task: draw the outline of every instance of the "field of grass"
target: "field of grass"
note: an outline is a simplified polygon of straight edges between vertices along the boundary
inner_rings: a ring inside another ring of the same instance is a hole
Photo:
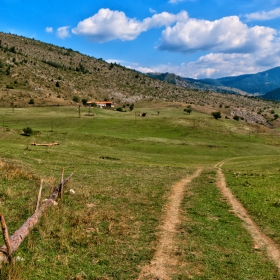
[[[180,267],[174,270],[174,279],[188,279],[189,275],[197,279],[222,279],[226,271],[228,279],[277,279],[278,275],[274,267],[262,252],[252,250],[252,241],[240,222],[231,213],[215,187],[214,165],[222,160],[236,158],[225,163],[223,167],[230,187],[264,230],[279,243],[277,220],[277,210],[280,204],[280,194],[277,189],[280,150],[278,144],[279,134],[261,127],[226,119],[216,120],[208,115],[193,112],[189,115],[183,114],[183,107],[137,108],[133,111],[124,113],[108,110],[92,109],[93,116],[85,116],[88,108],[82,108],[80,119],[76,107],[24,108],[17,109],[0,108],[2,119],[0,154],[2,162],[0,180],[0,205],[11,234],[34,212],[40,180],[44,178],[43,198],[48,197],[54,185],[58,184],[62,168],[65,168],[65,176],[75,172],[60,203],[47,212],[16,253],[25,260],[12,266],[4,267],[0,277],[8,279],[137,279],[142,267],[149,263],[157,245],[157,233],[164,207],[173,184],[201,167],[207,170],[194,182],[191,191],[187,191],[182,210],[182,222],[176,238]],[[60,146],[46,147],[29,145],[33,143],[48,143],[59,142]],[[24,127],[31,127],[34,132],[31,136],[21,135]],[[147,113],[147,117],[140,117],[138,111]],[[75,194],[68,192],[71,187]]]

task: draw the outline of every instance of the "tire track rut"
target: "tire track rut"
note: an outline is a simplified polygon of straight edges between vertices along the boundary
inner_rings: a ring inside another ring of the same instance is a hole
[[[195,172],[189,177],[185,178],[173,185],[172,190],[171,196],[169,197],[168,201],[159,231],[158,236],[160,237],[157,248],[151,263],[143,268],[137,280],[150,279],[158,279],[156,280],[170,279],[169,274],[169,270],[168,268],[172,262],[171,258],[174,247],[173,241],[177,226],[180,222],[179,217],[179,213],[181,204],[184,197],[185,186],[191,182],[192,180],[200,175],[203,169],[199,169]]]
[[[250,216],[247,211],[239,201],[235,197],[231,191],[227,186],[225,177],[221,169],[222,165],[227,161],[223,161],[214,166],[218,168],[217,173],[217,186],[222,194],[226,199],[231,206],[233,211],[235,215],[243,221],[244,225],[247,230],[251,235],[255,244],[255,249],[260,249],[260,248],[265,250],[269,258],[273,261],[280,272],[280,252],[279,245],[277,244],[263,232]]]

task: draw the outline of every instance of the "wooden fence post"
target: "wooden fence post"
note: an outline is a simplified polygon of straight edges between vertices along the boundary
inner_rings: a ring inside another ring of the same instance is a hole
[[[9,237],[8,230],[3,214],[0,213],[1,229],[2,227],[3,236],[6,247],[6,253],[8,258],[10,258],[10,257],[12,253],[12,251]]]
[[[18,248],[25,238],[30,232],[37,223],[45,211],[53,205],[55,200],[58,196],[62,189],[62,186],[66,184],[70,179],[73,176],[74,172],[72,172],[69,177],[68,177],[60,183],[58,187],[56,187],[51,195],[38,209],[31,217],[29,217],[19,229],[15,231],[13,235],[8,239],[8,233],[6,225],[4,219],[3,215],[1,215],[1,226],[3,231],[3,235],[5,240],[5,244],[0,247],[0,266],[9,260],[11,256]]]

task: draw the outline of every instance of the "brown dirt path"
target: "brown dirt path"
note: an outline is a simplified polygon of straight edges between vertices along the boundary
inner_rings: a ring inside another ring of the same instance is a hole
[[[157,280],[165,280],[170,279],[170,270],[171,266],[176,264],[176,259],[172,257],[172,253],[174,248],[173,240],[176,233],[176,226],[180,223],[179,216],[180,207],[183,199],[184,195],[185,186],[191,182],[192,180],[200,175],[203,169],[198,169],[195,173],[173,185],[171,195],[168,200],[164,213],[162,221],[162,225],[160,226],[158,235],[159,239],[155,254],[150,264],[145,266],[142,270],[137,280],[149,279],[150,280],[154,279]]]
[[[221,169],[222,165],[227,161],[225,160],[215,165],[218,169],[217,174],[217,185],[220,190],[221,194],[226,198],[228,202],[232,207],[234,213],[238,217],[244,222],[245,227],[251,235],[253,239],[255,244],[254,249],[264,249],[269,257],[275,264],[280,273],[280,249],[278,245],[274,241],[264,234],[258,226],[252,219],[240,202],[236,199],[229,188],[227,188],[225,177]]]

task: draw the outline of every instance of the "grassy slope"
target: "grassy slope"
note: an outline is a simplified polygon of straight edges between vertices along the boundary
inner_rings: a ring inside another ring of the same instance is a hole
[[[19,249],[17,255],[24,257],[24,262],[2,272],[3,275],[10,275],[11,279],[44,279],[48,273],[48,279],[71,279],[80,274],[85,279],[136,279],[141,268],[152,258],[156,242],[156,231],[171,185],[192,172],[199,166],[211,168],[218,162],[226,158],[249,156],[252,161],[252,169],[255,163],[254,156],[265,159],[279,154],[277,135],[267,132],[259,127],[229,120],[215,120],[207,115],[194,112],[190,115],[184,115],[181,108],[135,108],[135,111],[148,112],[148,117],[135,116],[134,112],[123,113],[106,110],[93,110],[94,117],[85,116],[87,109],[83,108],[81,118],[78,118],[77,107],[55,107],[51,108],[28,108],[16,109],[14,113],[10,109],[0,109],[0,115],[4,116],[4,127],[0,132],[1,143],[0,148],[1,158],[10,164],[15,163],[27,172],[22,174],[12,167],[2,169],[0,183],[0,205],[12,233],[34,210],[40,177],[45,179],[44,197],[48,197],[53,184],[57,183],[63,166],[68,174],[74,170],[75,174],[67,189],[72,188],[77,192],[73,195],[66,193],[58,207],[51,209]],[[233,219],[229,232],[234,231],[240,232],[244,239],[237,239],[229,244],[227,252],[216,248],[210,258],[217,254],[216,263],[234,251],[230,261],[232,272],[228,279],[234,278],[243,266],[248,268],[255,262],[261,271],[255,273],[254,279],[264,279],[263,275],[276,275],[273,266],[267,265],[264,255],[260,252],[258,257],[251,248],[250,237],[244,231],[240,222],[232,218],[224,204],[220,208],[221,221]],[[200,271],[192,271],[196,260],[190,260],[191,249],[179,235],[178,241],[183,250],[181,262],[186,268],[186,273],[177,272],[178,278],[183,280],[188,271],[199,279],[220,279],[224,274],[224,269],[214,270],[214,265],[200,259]],[[191,202],[194,206],[186,205],[186,222],[182,227],[196,227],[198,217],[210,211],[216,212],[214,205],[219,204],[220,196],[210,183],[208,203],[214,201],[197,215],[193,209],[201,208],[198,201],[204,197],[204,190],[195,189],[197,193]],[[210,223],[212,239],[205,238],[197,230],[195,238],[191,237],[192,245],[203,251],[199,245],[205,240],[215,247],[216,222],[214,218]],[[60,141],[60,146],[51,147],[38,147],[30,146],[31,142],[42,143]],[[207,185],[214,180],[211,171],[200,179],[200,185]],[[21,129],[29,125],[36,133],[29,137],[20,135]],[[242,262],[234,261],[244,250],[248,256]],[[243,165],[235,165],[236,170],[248,165],[245,160]],[[242,248],[237,248],[240,241]]]

